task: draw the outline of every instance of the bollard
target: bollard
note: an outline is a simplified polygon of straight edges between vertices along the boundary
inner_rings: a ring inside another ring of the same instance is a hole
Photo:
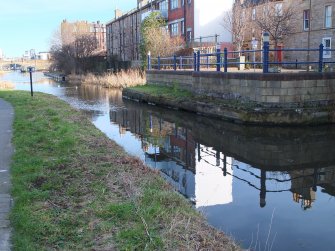
[[[33,97],[33,89],[32,78],[32,74],[33,68],[32,67],[28,67],[29,72],[30,76],[30,83],[31,93],[31,97]]]
[[[201,54],[200,56],[200,51],[198,51],[197,54],[197,71],[200,71],[200,60]]]
[[[194,67],[194,71],[197,71],[197,55],[195,51],[193,55],[194,57],[194,62],[193,63]]]
[[[221,51],[219,46],[216,51],[217,55],[217,60],[216,67],[217,65],[216,69],[219,73],[221,70]]]
[[[270,34],[268,32],[264,32],[263,35],[263,67],[263,73],[268,73],[269,71],[269,50]]]
[[[269,69],[269,42],[264,42],[263,49],[263,73],[268,73]]]

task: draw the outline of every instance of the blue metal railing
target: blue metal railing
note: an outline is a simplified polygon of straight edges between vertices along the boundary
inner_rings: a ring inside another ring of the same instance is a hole
[[[319,48],[305,49],[299,48],[277,49],[270,49],[269,44],[265,42],[262,50],[228,51],[226,47],[222,52],[219,48],[213,53],[202,53],[199,51],[194,53],[193,56],[183,56],[163,57],[153,58],[148,54],[148,70],[152,69],[163,70],[167,69],[180,70],[188,70],[199,71],[204,68],[208,69],[210,68],[214,68],[218,71],[228,72],[228,67],[236,66],[249,65],[263,69],[263,73],[268,73],[270,65],[279,66],[290,66],[294,65],[297,69],[299,64],[308,66],[313,65],[317,66],[318,71],[321,72],[325,70],[325,65],[335,64],[335,61],[330,58],[324,58],[325,53],[332,53],[335,49],[324,49],[323,44],[320,44]],[[274,53],[276,58],[278,58],[278,54],[283,52],[296,53],[305,53],[309,54],[312,53],[317,54],[318,61],[298,61],[297,59],[294,61],[283,61],[276,59],[272,59]],[[241,63],[235,55],[248,55],[248,60]],[[249,59],[250,55],[254,56],[252,60]],[[256,56],[262,60],[256,61]]]

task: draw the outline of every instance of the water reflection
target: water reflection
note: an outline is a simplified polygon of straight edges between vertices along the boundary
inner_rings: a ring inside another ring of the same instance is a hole
[[[335,186],[334,166],[335,160],[335,149],[331,147],[335,139],[335,131],[333,126],[298,128],[264,128],[236,125],[220,121],[196,117],[186,113],[178,113],[125,100],[125,108],[117,110],[110,111],[110,120],[119,126],[119,131],[121,135],[128,131],[134,133],[141,141],[142,148],[145,153],[145,161],[155,168],[161,170],[165,177],[172,184],[183,194],[192,199],[197,207],[229,203],[233,201],[232,192],[232,183],[233,178],[245,183],[252,189],[259,191],[259,202],[260,208],[266,206],[266,194],[291,191],[295,202],[301,202],[304,209],[310,208],[315,200],[315,192],[318,186],[322,187],[323,192],[333,195]]]
[[[275,128],[237,125],[203,117],[188,113],[159,108],[122,99],[121,91],[102,89],[98,87],[72,86],[53,83],[35,85],[37,90],[53,94],[65,100],[75,107],[83,110],[91,116],[94,124],[111,138],[124,147],[126,151],[140,158],[152,167],[160,170],[163,176],[167,180],[181,193],[192,201],[197,209],[203,212],[210,224],[232,235],[246,248],[257,250],[265,250],[265,242],[273,243],[272,250],[335,250],[335,243],[333,237],[335,226],[335,149],[332,145],[335,141],[335,126],[296,128]],[[19,84],[17,88],[24,89],[30,85]]]

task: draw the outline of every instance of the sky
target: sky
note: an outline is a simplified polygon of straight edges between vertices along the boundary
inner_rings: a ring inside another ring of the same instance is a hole
[[[6,57],[21,57],[26,50],[35,49],[36,53],[41,52],[49,51],[51,39],[53,35],[60,26],[62,20],[66,19],[70,21],[84,20],[90,22],[99,21],[106,23],[114,18],[114,12],[115,8],[121,9],[124,13],[136,8],[137,0],[47,0],[0,0],[0,49]]]

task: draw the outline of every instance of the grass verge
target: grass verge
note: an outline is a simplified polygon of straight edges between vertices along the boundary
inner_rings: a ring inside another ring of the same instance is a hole
[[[11,170],[13,188],[14,206],[11,213],[11,222],[14,229],[13,238],[14,250],[187,250],[238,250],[237,246],[222,233],[208,226],[203,219],[182,196],[178,194],[162,179],[158,173],[144,166],[140,160],[129,156],[118,146],[93,126],[84,114],[72,108],[67,104],[50,95],[38,93],[32,99],[28,92],[14,91],[0,91],[0,97],[12,103],[15,109],[14,134],[13,141],[15,148]]]
[[[215,105],[219,105],[223,107],[238,109],[245,109],[245,110],[253,108],[256,106],[256,102],[243,102],[239,100],[233,99],[224,99],[206,96],[207,95],[196,95],[186,90],[179,88],[178,84],[174,84],[172,87],[149,84],[146,85],[130,87],[126,90],[133,90],[137,92],[144,93],[154,97],[162,97],[168,100],[175,100],[176,102],[181,101],[187,101],[209,103]]]

